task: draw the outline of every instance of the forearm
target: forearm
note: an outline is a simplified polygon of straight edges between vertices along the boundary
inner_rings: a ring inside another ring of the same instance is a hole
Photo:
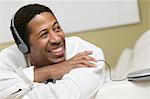
[[[42,67],[38,68],[37,67],[34,71],[34,81],[37,82],[41,82],[45,81],[49,79],[53,79],[56,80],[61,79],[63,75],[69,72],[73,67],[71,66],[66,65],[66,61],[56,64]]]
[[[35,68],[34,71],[34,82],[42,82],[47,80],[51,78],[50,70],[51,71],[50,69],[52,69],[47,66],[44,67],[39,68]]]
[[[62,78],[64,74],[68,73],[68,72],[74,68],[87,67],[95,67],[96,65],[88,61],[92,61],[94,62],[96,61],[95,58],[89,56],[87,56],[92,54],[92,51],[85,51],[80,53],[79,53],[70,59],[59,63],[47,66],[40,67],[36,69],[35,70],[35,80],[33,81],[37,82],[41,82],[45,81],[49,79],[52,79],[57,80]]]

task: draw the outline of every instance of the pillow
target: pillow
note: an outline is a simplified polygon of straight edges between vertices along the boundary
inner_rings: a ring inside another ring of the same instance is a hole
[[[128,73],[133,71],[147,68],[150,68],[150,30],[147,31],[139,38],[135,44],[133,52],[133,57],[130,64],[129,63]]]
[[[126,48],[122,53],[117,63],[117,65],[115,69],[113,71],[113,78],[116,79],[122,79],[126,77],[128,73],[132,72],[133,71],[139,70],[141,69],[150,68],[150,30],[147,31],[139,38],[135,44],[133,49]]]
[[[133,54],[133,50],[129,48],[128,48],[124,49],[124,50],[121,54],[117,63],[116,67],[113,69],[112,76],[113,79],[121,79],[125,78],[127,73],[126,74],[127,70],[127,69],[132,59],[132,54],[133,56],[132,52]]]

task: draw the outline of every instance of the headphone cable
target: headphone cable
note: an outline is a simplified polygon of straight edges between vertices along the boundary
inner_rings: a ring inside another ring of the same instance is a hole
[[[110,80],[115,81],[115,82],[118,81],[123,81],[127,79],[127,77],[122,79],[112,79],[112,74],[111,67],[108,62],[107,62],[104,60],[100,60],[102,59],[98,60],[97,59],[97,63],[99,61],[103,61],[105,63],[108,68],[109,72],[109,76]]]

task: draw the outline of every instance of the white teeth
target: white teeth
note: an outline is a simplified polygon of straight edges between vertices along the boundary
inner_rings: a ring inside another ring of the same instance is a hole
[[[63,47],[59,47],[59,48],[53,50],[50,52],[57,53],[59,52],[62,51]]]

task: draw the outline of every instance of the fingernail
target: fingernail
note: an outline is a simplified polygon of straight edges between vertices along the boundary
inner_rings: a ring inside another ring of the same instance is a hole
[[[96,59],[95,58],[91,58],[91,62],[92,61],[96,62]]]

